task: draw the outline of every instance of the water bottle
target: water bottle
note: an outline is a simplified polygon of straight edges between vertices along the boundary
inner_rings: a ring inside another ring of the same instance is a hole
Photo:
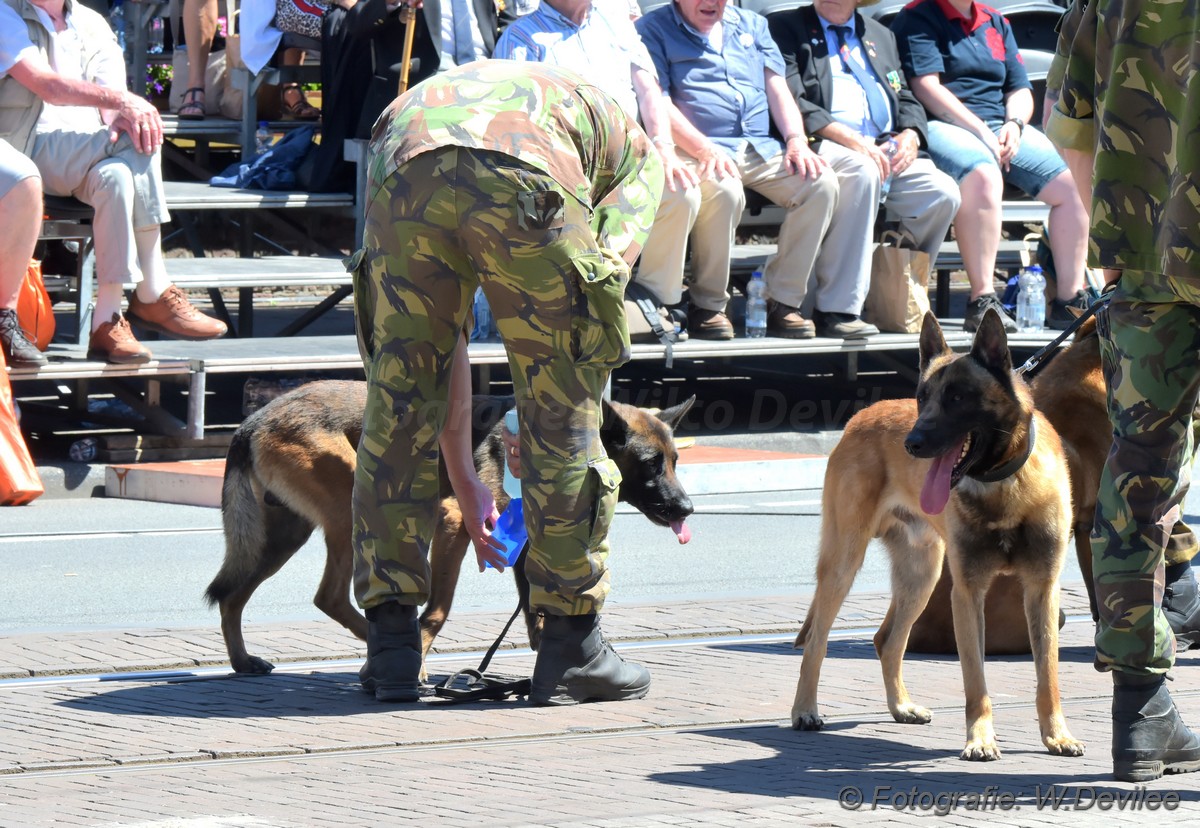
[[[149,25],[147,45],[147,51],[151,54],[162,54],[165,44],[164,21],[162,17],[155,17],[151,21]]]
[[[889,138],[884,147],[884,151],[888,158],[890,163],[894,158],[898,150],[898,144],[894,138]],[[893,176],[890,172],[888,176],[881,183],[880,203],[882,204],[886,199],[889,193]]]
[[[123,6],[123,0],[114,0],[112,7],[109,12],[108,21],[117,38],[118,44],[123,51],[126,47],[126,33],[125,16]]]
[[[747,338],[761,338],[766,336],[767,314],[766,285],[761,270],[755,270],[747,286],[745,329]]]
[[[1046,280],[1039,265],[1032,265],[1023,269],[1019,277],[1019,292],[1017,298],[1017,327],[1022,332],[1040,332],[1044,329],[1046,304],[1044,292],[1046,285]]]
[[[521,482],[511,474],[506,458],[504,465],[504,476],[503,487],[510,500],[492,532],[492,537],[501,542],[506,548],[506,562],[509,567],[515,564],[528,539],[523,513]],[[519,423],[516,408],[507,411],[504,420],[506,429],[513,434],[519,434]]]
[[[270,148],[272,141],[272,136],[267,121],[260,121],[255,135],[256,149],[256,155],[262,155]]]

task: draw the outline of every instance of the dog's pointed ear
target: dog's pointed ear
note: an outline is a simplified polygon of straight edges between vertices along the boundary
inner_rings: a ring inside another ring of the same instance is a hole
[[[658,413],[658,418],[664,422],[673,432],[697,400],[696,396],[692,395],[690,398],[679,404]]]
[[[945,340],[941,327],[933,313],[927,311],[923,319],[919,342],[919,368],[922,376],[933,359],[951,352]]]
[[[608,435],[607,442],[614,447],[625,445],[628,439],[629,429],[628,421],[619,408],[620,404],[615,404],[607,399],[602,399],[602,410],[601,431]]]
[[[1011,373],[1012,368],[1011,356],[1007,343],[1007,338],[1003,323],[998,312],[990,308],[984,314],[974,338],[971,353],[973,358],[988,368],[1003,374]]]

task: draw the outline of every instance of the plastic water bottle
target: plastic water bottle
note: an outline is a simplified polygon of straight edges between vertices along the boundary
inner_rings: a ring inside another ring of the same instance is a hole
[[[894,138],[889,138],[884,147],[884,151],[890,162],[893,160],[898,150],[898,144]],[[884,179],[881,183],[880,204],[885,201],[889,193],[893,175],[889,173],[888,177]]]
[[[767,316],[766,285],[761,271],[755,269],[747,286],[745,326],[746,336],[750,338],[761,338],[766,336]]]
[[[506,562],[509,567],[515,564],[528,539],[523,513],[522,494],[520,482],[510,471],[506,458],[504,466],[504,476],[503,487],[510,500],[492,532],[492,537],[501,542],[506,548]],[[517,412],[515,408],[507,412],[504,420],[506,429],[513,434],[519,434],[519,422]]]
[[[165,44],[164,20],[160,17],[155,17],[150,21],[148,32],[147,51],[151,54],[162,54]]]
[[[1017,298],[1017,327],[1022,332],[1040,332],[1044,329],[1046,304],[1044,292],[1046,285],[1046,280],[1039,265],[1032,265],[1022,270],[1019,277],[1019,292]]]
[[[123,51],[126,47],[126,28],[125,15],[123,5],[123,0],[114,0],[112,7],[109,12],[108,21],[117,38],[119,45]]]
[[[260,121],[255,135],[256,149],[256,155],[263,155],[270,147],[272,143],[272,135],[267,121]]]

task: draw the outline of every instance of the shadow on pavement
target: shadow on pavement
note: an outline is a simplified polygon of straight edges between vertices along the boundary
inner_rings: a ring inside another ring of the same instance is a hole
[[[691,731],[696,736],[747,743],[774,751],[774,755],[733,761],[698,764],[692,768],[655,773],[650,777],[666,785],[781,798],[804,796],[836,801],[848,810],[899,810],[931,815],[958,793],[961,797],[992,791],[993,799],[972,810],[962,800],[951,810],[1010,811],[995,799],[1002,794],[1011,795],[1018,810],[1034,807],[1037,797],[1062,795],[1063,810],[1102,810],[1087,804],[1098,794],[1110,792],[1127,798],[1132,792],[1128,786],[1113,785],[1110,777],[1093,773],[1073,774],[1073,759],[1049,756],[1040,746],[1006,743],[1004,757],[992,764],[955,761],[961,746],[957,729],[937,736],[946,742],[945,750],[922,746],[905,737],[907,727],[888,722],[884,723],[834,723],[819,732],[798,732],[785,727],[757,726]],[[1174,790],[1180,801],[1200,801],[1200,791]],[[898,728],[886,738],[870,733],[880,727]],[[1030,772],[1030,764],[1045,765],[1047,770]]]

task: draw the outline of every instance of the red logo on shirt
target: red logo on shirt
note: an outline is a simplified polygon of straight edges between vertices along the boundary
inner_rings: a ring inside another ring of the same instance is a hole
[[[994,58],[999,61],[1004,62],[1006,55],[1004,39],[1000,31],[993,27],[988,30],[986,34],[986,38],[987,44]]]

